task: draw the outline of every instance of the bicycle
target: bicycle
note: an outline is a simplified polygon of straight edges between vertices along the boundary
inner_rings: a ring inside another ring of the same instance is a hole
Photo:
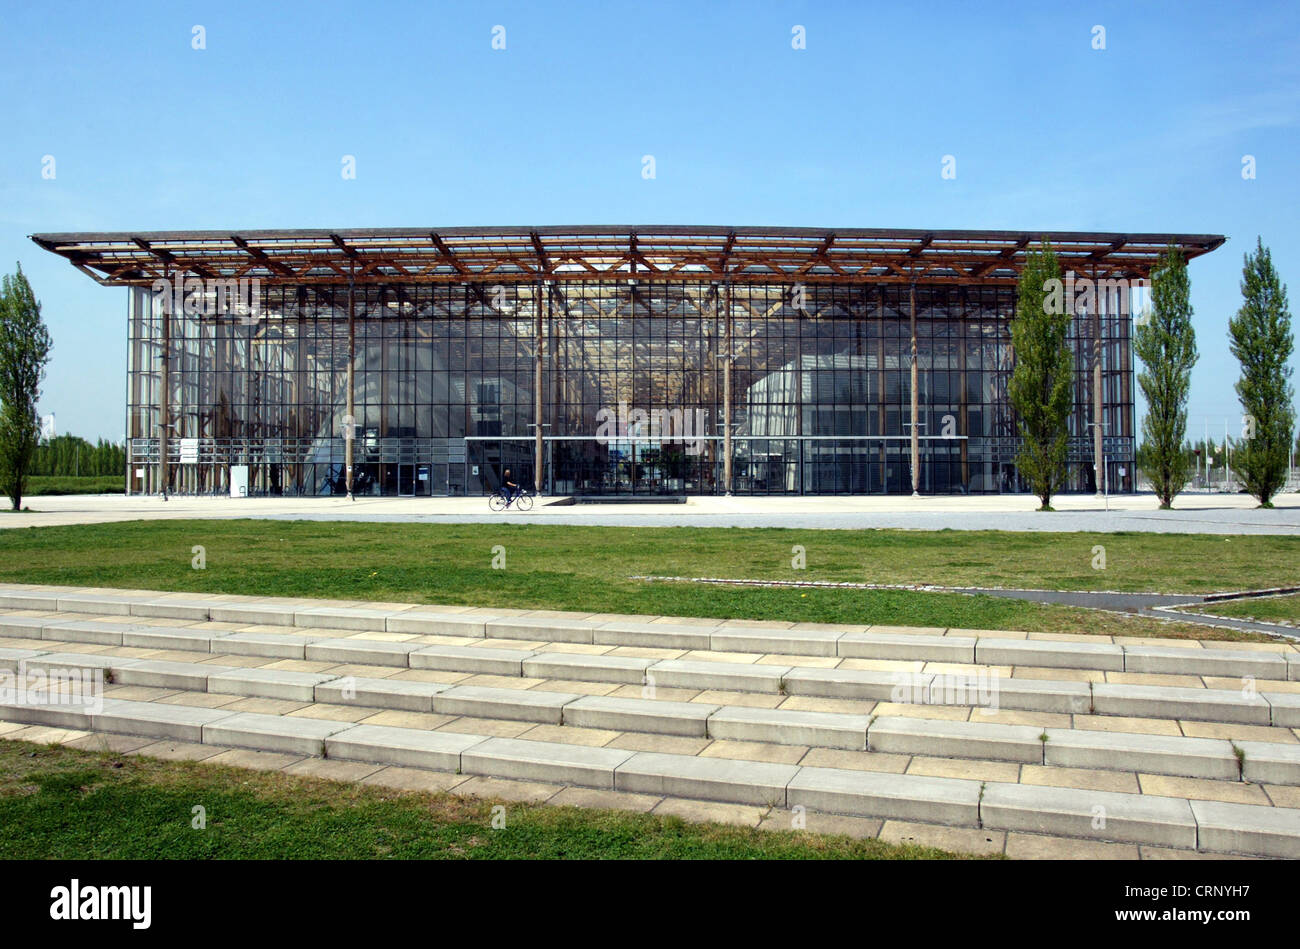
[[[490,509],[495,512],[502,512],[512,505],[519,511],[530,511],[533,505],[533,494],[526,489],[520,488],[509,502],[499,489],[493,491],[489,498]]]

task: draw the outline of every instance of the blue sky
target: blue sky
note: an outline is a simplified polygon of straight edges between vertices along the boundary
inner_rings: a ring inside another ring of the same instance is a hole
[[[797,3],[426,3],[9,3],[0,17],[0,84],[6,113],[0,155],[0,269],[20,259],[41,300],[55,346],[41,405],[65,432],[121,439],[124,424],[126,291],[103,288],[26,239],[34,231],[133,229],[651,223],[1196,232],[1226,234],[1227,245],[1190,265],[1200,351],[1191,400],[1191,433],[1241,425],[1225,325],[1238,305],[1242,255],[1261,235],[1294,294],[1300,294],[1300,135],[1300,7],[1286,3]],[[356,180],[340,176],[343,155],[356,156]],[[657,178],[642,179],[641,158],[655,155]],[[790,48],[795,24],[806,28],[806,50]],[[956,179],[939,175],[945,154],[956,157]],[[204,26],[207,49],[191,49],[193,26]],[[1257,178],[1242,179],[1244,155],[1255,156]],[[56,178],[41,176],[44,155],[55,156]],[[505,26],[506,49],[490,46],[496,25]],[[1096,25],[1105,27],[1106,49],[1091,48]]]

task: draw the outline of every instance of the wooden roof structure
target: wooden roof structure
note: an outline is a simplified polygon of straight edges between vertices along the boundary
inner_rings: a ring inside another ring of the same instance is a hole
[[[1146,278],[1163,250],[1173,243],[1190,259],[1217,249],[1226,239],[1220,235],[1138,233],[645,225],[639,226],[464,227],[53,233],[31,234],[32,240],[106,286],[151,286],[155,280],[187,276],[209,279],[257,279],[267,285],[456,283],[506,283],[586,280],[691,281],[775,284],[827,282],[1014,285],[1029,249],[1048,239],[1064,271],[1101,279]]]

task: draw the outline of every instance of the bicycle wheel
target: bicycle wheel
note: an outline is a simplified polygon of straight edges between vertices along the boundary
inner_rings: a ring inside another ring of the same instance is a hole
[[[529,494],[520,494],[516,501],[516,507],[521,511],[527,511],[531,509],[533,505],[533,497]]]
[[[493,493],[489,498],[489,505],[491,510],[495,512],[502,512],[506,507],[506,502],[504,497],[499,493]]]

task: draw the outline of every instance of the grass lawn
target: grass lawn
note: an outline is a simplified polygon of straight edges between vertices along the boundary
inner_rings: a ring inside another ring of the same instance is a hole
[[[1217,537],[1196,535],[803,530],[773,529],[580,527],[506,524],[440,525],[251,520],[145,521],[0,530],[0,581],[188,591],[799,621],[925,625],[1111,634],[1260,639],[1256,634],[985,596],[907,591],[724,587],[704,584],[650,583],[629,578],[644,574],[1106,590],[1191,592],[1278,585],[1293,581],[1300,538],[1280,536]],[[791,568],[793,545],[806,548],[807,569]],[[205,548],[206,569],[192,569],[195,545]],[[492,569],[493,547],[504,547],[505,569]],[[1097,545],[1105,546],[1106,568],[1092,569]]]
[[[544,806],[396,790],[192,762],[181,762],[0,740],[0,859],[519,859],[938,859],[959,856],[931,848],[795,831],[768,831],[617,811]],[[505,828],[492,829],[492,805],[504,805]],[[206,828],[191,827],[196,804],[205,808]]]
[[[1192,611],[1269,623],[1288,623],[1300,626],[1300,594],[1286,595],[1210,603],[1188,609]]]
[[[94,494],[113,493],[122,494],[124,487],[124,478],[120,475],[108,476],[30,476],[25,497],[56,495]]]

